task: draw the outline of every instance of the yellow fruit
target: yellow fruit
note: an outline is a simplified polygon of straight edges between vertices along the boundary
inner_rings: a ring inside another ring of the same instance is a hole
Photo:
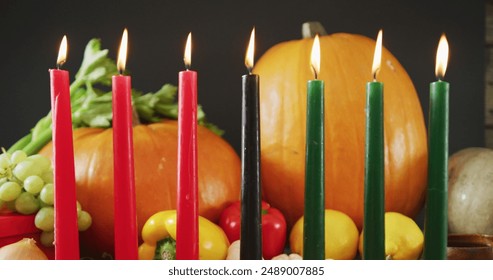
[[[347,260],[354,259],[356,255],[358,242],[358,230],[353,220],[347,215],[339,211],[333,210],[325,210],[325,258],[330,259]],[[294,225],[290,235],[290,245],[292,253],[303,254],[303,216]]]
[[[385,212],[385,252],[387,259],[400,260],[415,260],[419,258],[423,249],[424,239],[423,233],[414,220],[402,214],[395,212]],[[363,236],[364,232],[362,230],[359,241],[359,248],[360,255],[362,255],[363,249]]]

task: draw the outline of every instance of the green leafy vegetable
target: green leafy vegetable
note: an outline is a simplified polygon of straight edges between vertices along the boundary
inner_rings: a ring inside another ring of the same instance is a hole
[[[86,47],[83,60],[73,82],[70,86],[71,94],[72,120],[74,128],[87,127],[94,127],[107,128],[112,126],[112,94],[109,87],[111,83],[111,77],[117,73],[117,68],[115,62],[109,58],[107,49],[101,50],[101,43],[99,39],[91,39]],[[166,84],[156,92],[143,93],[132,88],[132,102],[140,123],[150,123],[157,122],[165,118],[177,119],[178,109],[176,100],[177,86]],[[29,155],[36,153],[50,141],[52,136],[52,119],[50,111],[46,116],[39,120],[30,133],[16,142],[8,151],[22,150]],[[218,135],[225,133],[216,126],[206,121],[205,114],[199,104],[197,118],[199,124],[205,126]]]

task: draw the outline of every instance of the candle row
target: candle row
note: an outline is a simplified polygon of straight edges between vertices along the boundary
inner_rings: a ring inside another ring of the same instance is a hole
[[[79,255],[75,197],[75,180],[68,71],[60,70],[66,58],[66,36],[61,43],[56,69],[50,69],[53,121],[53,154],[55,198],[55,259],[78,259]],[[128,34],[124,30],[117,63],[119,74],[113,77],[113,128],[115,239],[115,259],[137,259],[137,228],[135,204],[135,191],[132,126],[131,77],[124,75]],[[177,204],[177,259],[198,259],[198,246],[197,115],[197,73],[191,70],[191,32],[187,38],[184,59],[186,70],[179,72],[179,84]],[[424,259],[445,259],[447,232],[448,95],[448,83],[441,81],[445,72],[448,54],[446,39],[442,36],[437,54],[437,81],[430,85],[429,182],[426,214]],[[241,152],[242,166],[241,205],[242,213],[240,259],[262,259],[262,253],[260,163],[259,76],[252,73],[254,57],[255,30],[253,28],[245,60],[248,73],[242,77],[242,143]],[[324,232],[325,189],[324,160],[324,81],[316,79],[320,72],[320,44],[318,34],[314,40],[311,57],[311,65],[315,79],[307,82],[307,99],[305,181],[304,259],[323,259],[325,255]],[[374,80],[367,84],[365,167],[364,248],[362,258],[367,259],[385,259],[384,213],[385,189],[384,163],[383,84],[375,79],[380,68],[382,47],[382,30],[377,38],[372,70]]]
[[[425,235],[423,259],[446,259],[448,211],[447,201],[448,197],[448,107],[449,83],[442,81],[447,67],[448,53],[448,43],[444,34],[442,35],[439,42],[437,53],[435,74],[438,80],[430,84],[430,104],[428,134],[429,157],[428,162],[428,180],[427,197],[425,213]],[[380,31],[377,39],[372,70],[374,81],[367,84],[367,105],[366,109],[367,121],[366,125],[365,164],[364,221],[363,229],[365,230],[364,238],[363,259],[385,259],[385,183],[384,164],[383,83],[377,82],[376,76],[380,66],[382,42],[382,31]]]
[[[51,99],[53,122],[53,147],[55,227],[54,233],[55,243],[55,259],[80,259],[79,250],[77,218],[74,159],[71,112],[69,80],[69,72],[59,69],[66,61],[67,41],[65,35],[61,43],[57,63],[57,69],[50,69]],[[114,209],[115,259],[138,259],[138,237],[136,215],[135,186],[134,170],[131,86],[131,77],[124,75],[128,40],[128,34],[126,28],[123,33],[117,62],[118,74],[112,77],[113,118],[114,197]],[[191,65],[191,32],[187,40],[184,58],[186,70],[179,73],[179,119],[177,202],[177,259],[198,259],[198,212],[197,192],[198,188],[197,171],[197,73],[189,69]]]
[[[429,179],[426,208],[425,243],[423,259],[445,259],[447,242],[447,183],[448,143],[448,83],[441,81],[445,73],[448,55],[448,44],[443,34],[437,51],[436,74],[438,81],[431,84],[430,88]],[[383,83],[377,81],[377,74],[380,70],[382,54],[382,29],[377,36],[372,68],[373,81],[366,84],[366,124],[364,202],[364,238],[363,259],[385,259],[385,186],[384,135],[384,106]],[[324,129],[324,81],[316,79],[320,72],[320,44],[318,34],[313,41],[311,56],[311,66],[315,79],[307,82],[307,90],[305,184],[303,259],[325,259],[325,218]],[[262,246],[261,242],[260,189],[260,135],[258,103],[258,86],[259,76],[251,74],[253,63],[252,39],[251,39],[246,58],[246,65],[250,73],[243,78],[242,145],[242,225],[240,255],[240,259],[261,259]],[[253,30],[251,38],[255,36]]]

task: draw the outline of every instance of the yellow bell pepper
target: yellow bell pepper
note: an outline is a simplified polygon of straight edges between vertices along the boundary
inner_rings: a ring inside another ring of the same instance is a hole
[[[176,210],[168,210],[159,212],[151,216],[146,222],[142,230],[142,238],[144,242],[138,249],[139,259],[143,260],[162,259],[175,259],[176,245]],[[224,260],[227,255],[229,244],[228,238],[222,229],[217,225],[199,215],[199,259],[204,260]]]

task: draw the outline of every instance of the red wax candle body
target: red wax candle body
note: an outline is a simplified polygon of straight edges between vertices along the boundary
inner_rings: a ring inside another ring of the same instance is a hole
[[[134,260],[138,259],[138,240],[136,210],[134,173],[133,144],[132,111],[131,96],[131,76],[116,75],[112,79],[113,105],[113,140],[114,174],[114,221],[115,243],[115,259],[121,260],[125,259],[130,260]]]
[[[179,92],[178,103],[179,101],[178,128],[178,160],[177,193],[177,227],[176,250],[176,258],[179,260],[194,260],[198,259],[198,202],[197,197],[198,187],[197,172],[198,168],[197,157],[197,73],[194,71],[187,70],[179,72]]]
[[[60,260],[75,260],[80,259],[76,199],[75,176],[72,125],[70,97],[69,75],[68,71],[55,69],[51,69],[50,74],[51,96],[53,132],[53,156],[54,178],[54,214],[55,222],[54,229],[55,251],[55,259]]]

